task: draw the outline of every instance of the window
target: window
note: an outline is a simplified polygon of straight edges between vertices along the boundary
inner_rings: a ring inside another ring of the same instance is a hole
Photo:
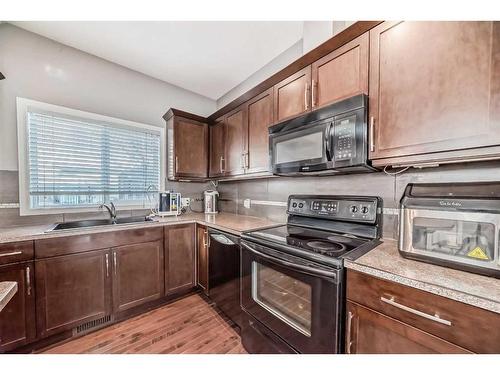
[[[120,208],[149,208],[148,195],[161,188],[164,160],[164,128],[146,125],[25,99],[17,98],[19,155],[20,193],[21,215],[32,214],[92,211],[100,204],[112,201]]]

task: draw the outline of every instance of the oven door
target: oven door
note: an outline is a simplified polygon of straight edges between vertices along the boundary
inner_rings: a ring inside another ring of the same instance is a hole
[[[314,123],[305,125],[284,133],[279,132],[270,134],[270,155],[274,174],[290,174],[304,172],[310,172],[324,170],[330,168],[332,163],[332,158],[329,152],[331,142],[333,134],[333,118],[331,119],[318,121]]]
[[[323,266],[247,241],[241,241],[241,301],[243,309],[275,334],[300,353],[339,353],[340,340],[339,323],[341,311],[341,285],[342,271]]]

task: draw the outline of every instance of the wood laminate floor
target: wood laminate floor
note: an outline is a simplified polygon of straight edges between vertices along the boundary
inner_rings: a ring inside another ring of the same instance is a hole
[[[209,354],[246,353],[241,343],[240,337],[226,321],[202,298],[198,295],[192,295],[167,305],[114,325],[50,348],[40,353],[47,354],[77,354],[81,353],[92,354],[107,353],[114,354],[131,353],[158,354],[162,353]]]

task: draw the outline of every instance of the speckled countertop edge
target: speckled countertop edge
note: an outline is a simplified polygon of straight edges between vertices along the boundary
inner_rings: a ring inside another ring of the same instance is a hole
[[[363,264],[363,258],[371,252],[354,261],[345,260],[345,267],[352,270],[357,271],[390,281],[401,284],[444,297],[490,311],[500,313],[500,301],[495,300],[476,295],[446,286],[437,284],[408,277],[398,273],[390,272],[379,267]],[[500,280],[487,277],[449,269],[446,268],[446,271],[456,273],[462,282],[468,277],[474,280],[480,278],[484,278],[490,282],[497,283],[500,289]],[[413,264],[416,268],[424,266],[429,269],[436,267],[437,273],[442,267],[405,259],[405,263],[411,267]],[[392,246],[397,246],[394,241],[389,240],[389,243],[393,242]],[[396,250],[397,257],[400,256]],[[376,248],[371,251],[378,251]],[[386,254],[376,254],[382,256]]]
[[[4,282],[0,282],[0,312],[2,311],[14,296],[17,292],[18,289],[17,282],[12,282],[6,281]]]

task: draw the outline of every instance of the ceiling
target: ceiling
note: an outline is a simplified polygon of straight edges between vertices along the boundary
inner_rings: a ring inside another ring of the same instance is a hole
[[[215,21],[68,21],[24,21],[12,23],[22,28],[153,77],[192,91],[215,100],[222,96],[302,38],[303,21],[243,21],[239,22]]]

